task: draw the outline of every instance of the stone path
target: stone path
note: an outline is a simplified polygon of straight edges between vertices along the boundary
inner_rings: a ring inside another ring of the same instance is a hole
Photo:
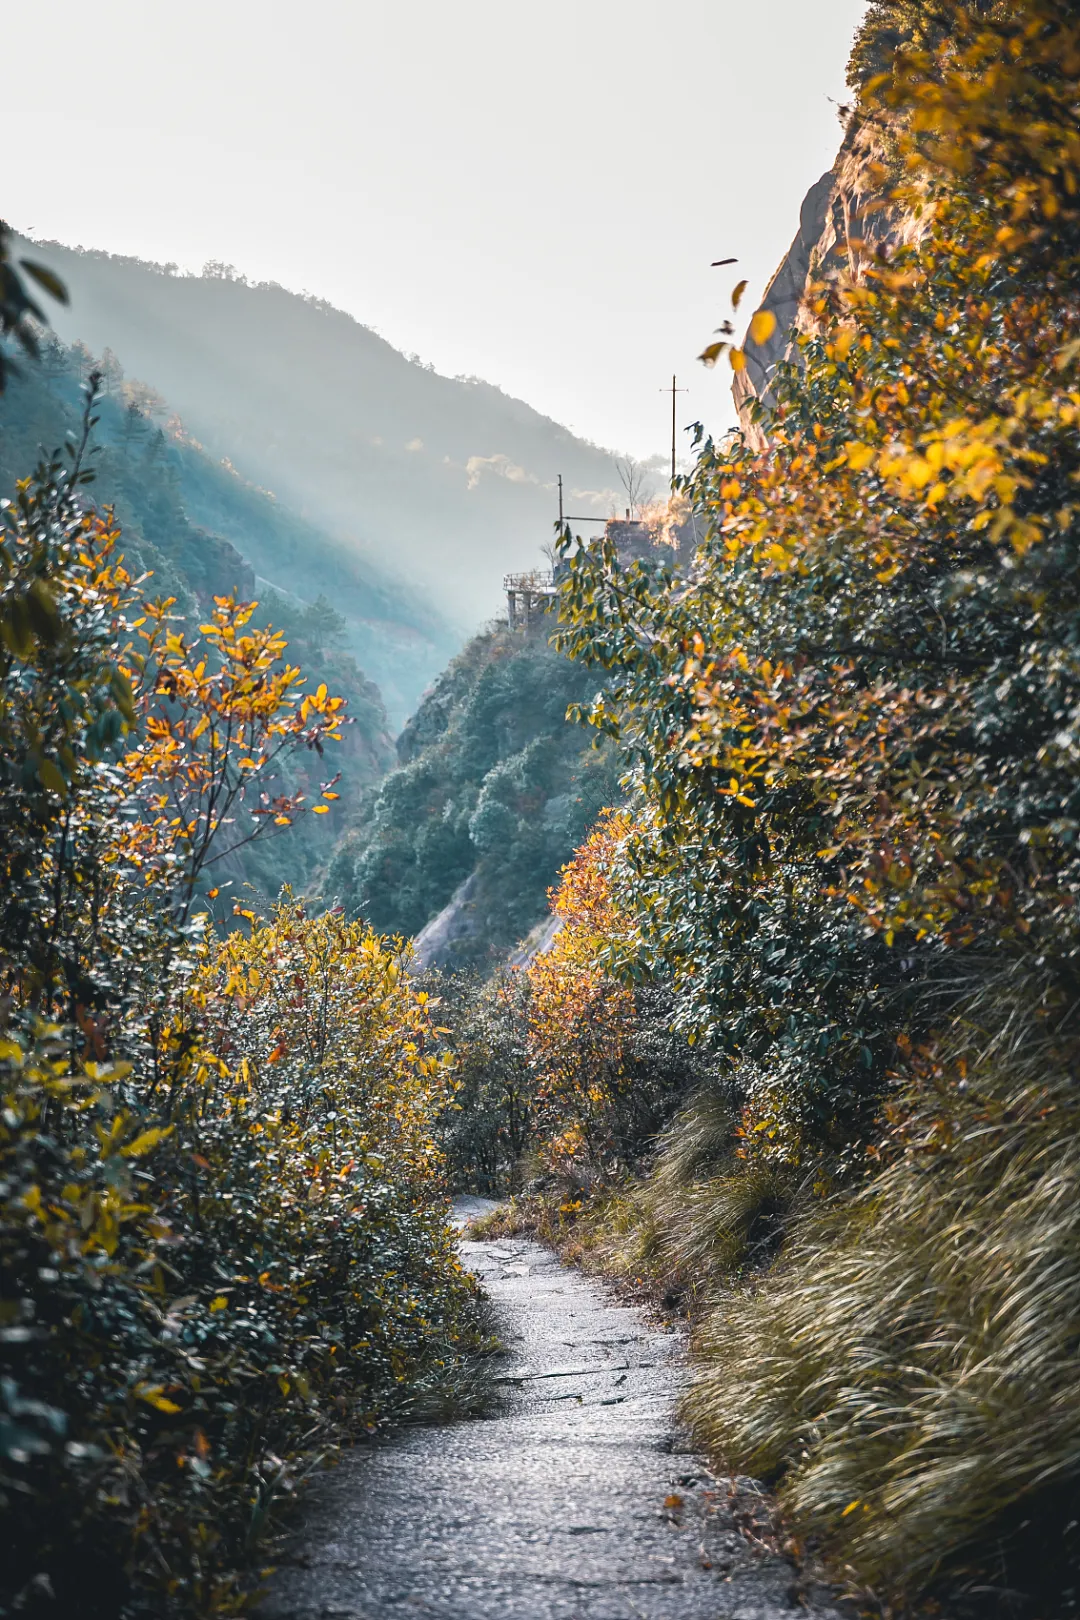
[[[379,1447],[357,1450],[316,1483],[307,1500],[305,1528],[259,1612],[263,1620],[692,1620],[787,1620],[808,1612],[823,1620],[840,1620],[838,1612],[803,1592],[789,1563],[755,1548],[736,1528],[728,1487],[686,1449],[674,1425],[673,1406],[683,1379],[680,1338],[651,1326],[640,1311],[614,1302],[603,1286],[563,1267],[546,1248],[520,1239],[474,1243],[465,1236],[463,1255],[493,1300],[506,1352],[498,1374],[507,1399],[498,1415],[442,1428],[407,1431]]]

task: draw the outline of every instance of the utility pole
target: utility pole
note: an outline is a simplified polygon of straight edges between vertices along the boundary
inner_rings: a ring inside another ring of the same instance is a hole
[[[563,479],[561,474],[557,475],[559,499],[559,526],[561,531],[568,523],[595,523],[606,524],[609,519],[599,516],[577,516],[570,514],[564,514],[563,505]]]
[[[671,486],[674,487],[676,475],[676,396],[678,392],[689,392],[687,388],[676,388],[676,377],[673,373],[670,389],[664,388],[659,391],[666,393],[670,391],[672,398],[671,423]]]

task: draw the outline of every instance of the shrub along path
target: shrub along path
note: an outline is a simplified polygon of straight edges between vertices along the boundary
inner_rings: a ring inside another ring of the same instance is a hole
[[[737,1526],[765,1510],[749,1490],[736,1496],[682,1445],[672,1412],[683,1378],[680,1337],[649,1325],[641,1311],[614,1302],[600,1284],[567,1269],[537,1243],[515,1239],[474,1242],[464,1238],[462,1253],[492,1299],[505,1352],[496,1375],[505,1397],[493,1416],[445,1427],[406,1431],[387,1444],[354,1452],[312,1490],[301,1534],[259,1613],[264,1620],[380,1620],[387,1616],[447,1620],[775,1620],[808,1610],[823,1620],[839,1620],[837,1612],[802,1588],[790,1563],[751,1544]]]

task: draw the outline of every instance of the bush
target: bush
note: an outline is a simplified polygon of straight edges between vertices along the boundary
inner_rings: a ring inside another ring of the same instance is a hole
[[[436,1050],[426,1001],[404,974],[401,947],[335,915],[311,918],[286,895],[268,923],[234,904],[216,931],[207,916],[222,899],[207,877],[215,861],[294,822],[310,798],[277,775],[291,755],[316,760],[339,733],[341,702],[284,664],[282,638],[252,625],[252,608],[221,597],[195,644],[169,620],[169,603],[145,604],[136,623],[126,617],[133,593],[109,519],[83,509],[77,446],[21,487],[0,542],[0,978],[3,992],[0,1037],[0,1506],[3,1512],[0,1607],[43,1614],[187,1616],[232,1613],[248,1603],[252,1561],[276,1503],[333,1447],[437,1397],[476,1336],[472,1286],[462,1275],[449,1232],[433,1123],[453,1088]]]
[[[610,1181],[642,1165],[667,1120],[710,1064],[696,1062],[685,1041],[671,1035],[672,999],[662,978],[646,978],[634,986],[625,972],[634,944],[632,927],[613,902],[611,872],[632,829],[626,813],[606,811],[581,849],[565,867],[550,900],[557,929],[549,949],[535,956],[528,967],[528,1056],[535,1075],[534,1133],[544,1168],[582,1187]]]
[[[473,973],[445,974],[433,969],[420,980],[428,994],[453,1066],[456,1088],[453,1099],[441,1118],[439,1136],[447,1158],[453,1188],[489,1194],[518,1190],[523,1179],[526,1155],[531,1148],[535,1085],[528,1061],[526,1038],[527,978],[519,972],[508,969],[485,980]]]

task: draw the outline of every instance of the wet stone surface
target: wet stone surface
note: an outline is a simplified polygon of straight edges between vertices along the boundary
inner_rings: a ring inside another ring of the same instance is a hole
[[[567,1269],[539,1244],[516,1239],[472,1243],[465,1235],[463,1254],[493,1300],[506,1353],[496,1371],[506,1398],[496,1415],[446,1427],[408,1431],[379,1447],[358,1449],[315,1484],[307,1499],[304,1524],[259,1611],[262,1620],[655,1620],[779,1620],[808,1612],[824,1620],[839,1620],[839,1612],[803,1589],[788,1561],[755,1548],[736,1526],[747,1505],[683,1446],[672,1412],[684,1375],[679,1337],[650,1325],[640,1311],[616,1303],[602,1285]]]

